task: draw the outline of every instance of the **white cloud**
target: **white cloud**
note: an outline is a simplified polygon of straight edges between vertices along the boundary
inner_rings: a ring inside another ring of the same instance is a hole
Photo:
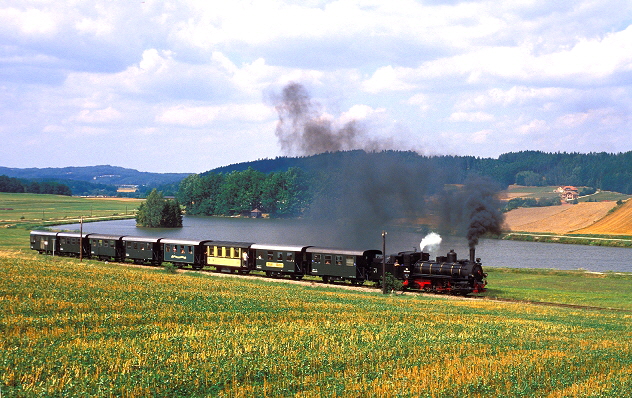
[[[229,120],[252,122],[263,122],[275,117],[274,110],[261,104],[249,104],[245,105],[217,106],[188,106],[180,105],[169,108],[163,111],[156,117],[156,121],[161,123],[191,127],[197,127],[208,126],[217,121],[231,121]]]
[[[385,113],[386,110],[384,108],[374,109],[368,105],[356,104],[351,107],[347,112],[345,112],[340,116],[339,121],[343,124],[352,121],[359,121],[371,118]]]
[[[518,134],[524,135],[539,134],[550,131],[550,129],[547,124],[545,120],[539,120],[535,119],[526,124],[523,124],[517,127],[515,130]]]
[[[482,112],[456,112],[451,114],[448,120],[452,122],[489,122],[495,120],[494,116],[490,114]]]
[[[86,109],[82,110],[76,115],[70,118],[70,121],[81,123],[86,123],[90,124],[95,123],[110,123],[121,119],[121,113],[112,107],[108,107],[108,108],[96,110],[92,110]]]
[[[16,8],[11,7],[9,8],[0,9],[0,25],[5,27],[1,30],[14,30],[29,35],[41,35],[53,33],[57,30],[56,16],[52,13],[34,8],[29,8],[21,10]]]

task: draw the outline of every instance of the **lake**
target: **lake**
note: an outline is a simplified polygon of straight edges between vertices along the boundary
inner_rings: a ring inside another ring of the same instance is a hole
[[[180,239],[240,241],[267,244],[308,245],[335,247],[353,249],[382,249],[382,226],[362,225],[351,226],[332,222],[317,222],[301,220],[257,219],[184,216],[183,221],[183,228],[165,229],[137,228],[133,219],[87,223],[82,224],[84,233],[95,233],[121,235],[166,237]],[[485,267],[551,268],[564,270],[583,269],[591,271],[605,271],[632,272],[632,249],[607,247],[528,242],[488,239],[481,239],[476,249],[476,257],[480,257]],[[386,253],[392,253],[407,250],[419,249],[419,243],[425,235],[412,228],[388,226],[386,230]],[[444,236],[440,245],[430,251],[432,257],[445,254],[453,248],[460,258],[467,258],[470,254],[465,237]],[[66,230],[79,230],[80,224],[73,224],[55,227]]]

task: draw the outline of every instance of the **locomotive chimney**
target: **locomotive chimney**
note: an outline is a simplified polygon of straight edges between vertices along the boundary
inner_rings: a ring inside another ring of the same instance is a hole
[[[475,261],[475,249],[476,248],[472,247],[470,249],[470,262],[474,263]]]

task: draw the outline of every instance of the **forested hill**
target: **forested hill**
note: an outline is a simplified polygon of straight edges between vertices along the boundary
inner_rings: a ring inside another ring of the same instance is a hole
[[[606,153],[548,153],[537,151],[523,151],[503,154],[498,159],[469,156],[423,156],[413,152],[395,151],[388,151],[376,153],[367,153],[363,151],[345,151],[347,152],[325,153],[307,157],[266,159],[236,164],[214,169],[202,174],[217,173],[227,173],[233,171],[243,171],[249,168],[266,173],[284,171],[295,166],[309,172],[342,172],[351,167],[365,167],[380,168],[399,163],[407,165],[408,169],[426,170],[433,175],[433,182],[442,183],[462,183],[471,172],[488,176],[504,186],[513,184],[539,186],[550,185],[565,185],[586,186],[625,193],[632,194],[632,152],[614,154]]]
[[[27,179],[52,180],[68,180],[83,181],[111,185],[119,185],[128,184],[157,186],[172,183],[177,183],[191,173],[158,173],[142,172],[137,170],[114,166],[106,165],[101,165],[97,166],[53,168],[14,168],[0,167],[0,175],[5,175],[11,177]]]

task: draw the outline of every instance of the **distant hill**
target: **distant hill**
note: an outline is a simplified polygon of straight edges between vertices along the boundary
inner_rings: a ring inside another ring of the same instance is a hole
[[[220,167],[204,173],[226,173],[245,170],[249,167],[265,173],[286,170],[291,167],[299,167],[307,171],[343,173],[351,167],[367,167],[378,169],[396,163],[402,163],[413,169],[425,171],[438,183],[450,184],[461,183],[468,175],[473,173],[490,177],[504,187],[514,184],[532,186],[565,186],[569,185],[632,194],[632,151],[623,153],[548,153],[537,151],[512,152],[500,155],[498,159],[469,156],[424,156],[414,152],[392,151],[369,153],[359,150],[342,152],[328,153],[296,158],[280,157],[273,159],[265,159]]]
[[[158,186],[168,184],[176,183],[192,173],[158,173],[142,172],[132,169],[107,165],[101,165],[97,166],[50,168],[14,168],[0,167],[0,175],[5,175],[11,177],[27,179],[48,180],[75,180],[107,185],[139,185]]]

